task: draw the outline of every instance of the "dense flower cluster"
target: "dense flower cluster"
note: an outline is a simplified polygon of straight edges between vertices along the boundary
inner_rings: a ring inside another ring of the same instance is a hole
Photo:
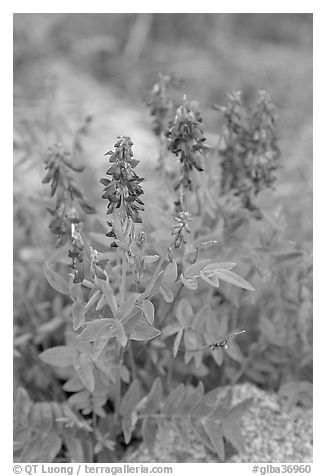
[[[134,170],[139,162],[133,158],[133,154],[132,147],[133,143],[129,136],[119,136],[115,146],[115,151],[109,151],[106,155],[110,155],[109,162],[112,164],[105,174],[111,176],[111,179],[103,178],[99,181],[104,185],[104,193],[101,197],[109,201],[107,208],[107,214],[111,214],[116,210],[121,211],[121,216],[130,218],[135,223],[141,223],[142,221],[139,212],[144,210],[142,200],[139,198],[143,191],[140,183],[145,179],[138,176]]]
[[[217,107],[223,111],[225,123],[222,146],[220,152],[222,159],[221,166],[222,170],[221,185],[223,193],[232,192],[241,197],[244,206],[251,210],[255,210],[254,198],[260,191],[272,186],[276,178],[274,172],[278,168],[280,152],[277,143],[277,136],[275,124],[275,115],[274,106],[267,92],[261,91],[259,99],[252,113],[245,107],[242,101],[240,92],[228,95],[229,102],[227,107]]]
[[[181,175],[175,186],[176,191],[182,186],[182,188],[192,190],[192,182],[191,173],[195,167],[198,171],[203,171],[201,163],[201,159],[206,153],[209,147],[204,144],[205,138],[202,130],[200,126],[202,119],[199,112],[195,108],[193,104],[188,102],[185,97],[183,103],[177,110],[174,121],[170,123],[170,127],[166,134],[168,138],[168,149],[177,156],[181,164]]]
[[[49,227],[52,233],[58,236],[56,247],[63,246],[71,235],[71,224],[79,222],[79,217],[74,204],[78,203],[82,210],[88,214],[96,213],[96,211],[85,199],[83,193],[77,185],[70,173],[69,169],[79,173],[84,169],[75,165],[69,160],[69,154],[59,142],[54,147],[50,148],[49,154],[45,160],[45,166],[47,172],[41,183],[50,183],[51,197],[56,196],[56,204],[55,209],[47,209],[53,218],[51,219]]]
[[[189,211],[180,211],[174,218],[175,222],[176,222],[173,228],[172,235],[174,235],[173,248],[180,248],[182,244],[187,244],[187,236],[191,231],[189,224],[193,219]]]

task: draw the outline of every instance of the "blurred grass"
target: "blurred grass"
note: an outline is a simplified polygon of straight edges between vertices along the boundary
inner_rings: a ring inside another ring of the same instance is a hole
[[[18,159],[24,158],[24,148],[28,150],[27,156],[37,162],[40,175],[43,151],[55,141],[61,140],[69,147],[73,133],[87,114],[93,114],[94,120],[89,137],[85,143],[85,157],[92,171],[85,183],[93,198],[101,196],[98,178],[105,168],[104,154],[112,145],[117,134],[126,133],[133,137],[136,157],[149,165],[157,158],[157,145],[150,131],[150,119],[144,101],[146,93],[156,80],[158,72],[174,72],[184,80],[184,90],[190,98],[200,101],[206,128],[210,134],[217,134],[219,121],[216,112],[211,109],[211,103],[225,104],[225,93],[241,89],[245,101],[253,101],[259,89],[267,89],[278,107],[280,143],[282,151],[282,168],[279,173],[277,192],[286,208],[289,225],[289,238],[294,238],[303,246],[310,247],[312,238],[312,14],[204,14],[14,14],[14,123],[19,145],[17,151]]]

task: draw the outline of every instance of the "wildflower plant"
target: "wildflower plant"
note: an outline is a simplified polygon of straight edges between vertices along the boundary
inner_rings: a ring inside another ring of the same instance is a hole
[[[45,162],[47,172],[43,183],[50,183],[50,194],[56,205],[51,211],[50,231],[58,237],[56,245],[62,249],[60,265],[54,258],[45,263],[44,270],[48,282],[62,297],[64,304],[64,331],[56,341],[44,339],[38,361],[46,368],[51,367],[59,389],[60,401],[33,402],[23,388],[17,391],[15,428],[17,461],[55,460],[80,462],[115,461],[120,459],[126,446],[134,444],[140,437],[151,450],[157,439],[164,440],[172,429],[191,452],[191,432],[222,461],[229,456],[226,441],[237,451],[244,451],[239,421],[251,400],[232,406],[232,391],[220,386],[248,378],[259,382],[259,371],[254,364],[264,362],[264,375],[269,372],[283,383],[279,368],[273,359],[279,351],[277,329],[282,306],[298,291],[292,265],[305,255],[284,239],[274,222],[280,222],[263,194],[273,183],[279,154],[276,139],[273,107],[267,95],[262,94],[252,115],[245,111],[239,95],[229,96],[230,103],[223,111],[227,124],[223,132],[224,146],[216,150],[206,144],[201,115],[194,103],[185,99],[179,106],[167,97],[173,82],[165,76],[160,76],[159,85],[153,88],[150,111],[154,118],[154,131],[161,139],[162,152],[172,154],[176,164],[176,175],[165,178],[172,181],[171,193],[172,207],[161,204],[162,213],[153,212],[142,187],[144,179],[137,173],[138,159],[134,157],[132,139],[126,135],[119,136],[112,150],[106,153],[109,164],[105,177],[101,179],[106,210],[105,225],[98,216],[104,234],[88,232],[87,215],[95,212],[74,180],[72,172],[81,172],[61,145],[54,146]],[[277,294],[278,310],[264,306],[269,284],[266,274],[268,269],[287,295]],[[249,315],[261,312],[262,307],[265,311],[253,326]],[[250,214],[254,207],[260,209],[260,220],[252,220]],[[302,279],[301,286],[308,302],[309,289]],[[232,212],[238,220],[237,226],[226,219]],[[234,213],[232,198],[233,193],[240,199]],[[101,243],[105,251],[98,251],[93,241]],[[240,264],[241,273],[235,272],[236,262]]]

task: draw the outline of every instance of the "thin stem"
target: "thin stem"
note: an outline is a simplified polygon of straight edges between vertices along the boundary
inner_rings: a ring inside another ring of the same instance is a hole
[[[126,286],[126,270],[127,266],[125,254],[122,250],[122,264],[121,262],[122,270],[121,275],[120,294],[120,305],[122,305],[125,300]]]
[[[121,395],[121,383],[120,372],[122,361],[122,353],[120,348],[119,353],[119,358],[117,367],[116,372],[115,393],[115,409],[113,419],[113,423],[115,427],[118,423],[119,413],[120,409]]]
[[[129,340],[128,352],[131,368],[133,380],[135,380],[137,377],[137,369],[135,360],[132,347],[132,342],[133,341]]]

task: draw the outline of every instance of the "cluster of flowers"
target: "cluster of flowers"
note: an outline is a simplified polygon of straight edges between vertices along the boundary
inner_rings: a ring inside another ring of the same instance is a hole
[[[71,240],[71,247],[67,253],[72,260],[71,268],[74,270],[74,277],[73,281],[76,283],[82,282],[88,269],[91,272],[95,274],[101,279],[106,279],[105,274],[97,257],[88,246],[83,237],[82,230],[83,224],[76,207],[77,203],[84,212],[88,214],[96,213],[96,211],[85,199],[83,193],[76,184],[70,173],[69,169],[79,173],[84,169],[75,165],[69,160],[69,154],[60,143],[53,147],[45,161],[45,167],[47,171],[42,183],[50,183],[50,195],[56,198],[56,205],[55,209],[47,209],[52,216],[49,227],[52,233],[58,236],[55,247],[59,247],[65,245],[70,238]]]
[[[118,140],[114,146],[116,151],[110,151],[105,154],[110,156],[109,161],[112,164],[106,173],[112,179],[103,178],[99,181],[104,185],[104,193],[101,198],[108,199],[107,214],[111,214],[116,210],[121,211],[121,216],[128,217],[135,223],[141,223],[142,221],[139,212],[144,210],[143,206],[144,204],[139,195],[144,194],[140,184],[145,179],[138,176],[134,170],[139,162],[133,158],[133,154],[132,147],[133,143],[129,136],[118,136]]]
[[[275,111],[274,106],[267,92],[262,91],[253,111],[249,111],[243,104],[240,92],[236,92],[228,95],[229,102],[226,107],[215,107],[223,112],[225,123],[223,135],[223,142],[220,152],[222,157],[221,166],[222,171],[221,182],[222,191],[226,193],[231,192],[241,197],[243,205],[250,210],[257,210],[253,199],[260,191],[272,186],[276,178],[275,171],[279,165],[280,150],[277,144],[277,133],[275,125]]]
[[[170,124],[170,126],[166,134],[168,138],[168,149],[177,156],[181,164],[181,174],[175,186],[175,191],[181,187],[184,189],[192,190],[192,181],[191,174],[194,168],[199,171],[203,171],[201,163],[201,159],[206,153],[209,147],[204,144],[205,139],[206,140],[200,127],[202,120],[200,113],[195,108],[194,104],[190,103],[184,98],[183,104],[177,109],[175,119]]]
[[[79,216],[74,205],[77,201],[79,206],[85,213],[90,214],[96,213],[96,211],[85,199],[83,193],[76,184],[73,178],[70,174],[69,168],[76,172],[81,172],[84,167],[74,165],[69,159],[69,152],[65,150],[62,144],[58,143],[54,147],[50,148],[49,153],[45,160],[45,168],[47,172],[41,183],[50,183],[50,197],[56,196],[56,204],[55,209],[47,209],[53,217],[50,222],[49,227],[52,233],[58,236],[56,247],[63,246],[71,235],[71,225],[79,222]]]

